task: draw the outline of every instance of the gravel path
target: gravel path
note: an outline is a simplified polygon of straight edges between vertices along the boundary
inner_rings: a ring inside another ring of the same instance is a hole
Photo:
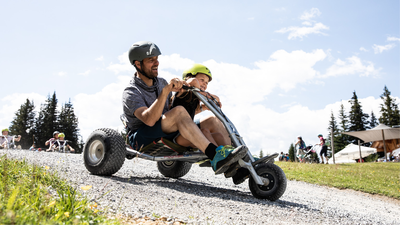
[[[0,150],[0,155],[7,153],[9,158],[23,159],[41,166],[49,166],[51,170],[56,171],[60,176],[69,180],[73,186],[80,187],[88,185],[94,186],[89,190],[84,192],[87,197],[96,201],[107,213],[121,213],[127,216],[142,216],[176,218],[180,221],[191,224],[345,224],[400,224],[400,200],[372,195],[350,190],[343,190],[294,181],[289,181],[285,194],[277,201],[271,202],[254,198],[250,192],[247,181],[237,186],[232,183],[231,179],[225,179],[223,175],[215,176],[210,168],[202,168],[197,165],[193,165],[191,171],[181,179],[171,179],[163,177],[158,171],[155,162],[140,159],[126,160],[120,171],[110,177],[103,177],[91,175],[86,169],[83,163],[83,155],[39,152],[32,152],[25,150]]]

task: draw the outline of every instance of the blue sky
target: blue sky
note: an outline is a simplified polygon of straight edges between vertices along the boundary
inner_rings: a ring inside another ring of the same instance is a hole
[[[380,97],[386,84],[393,96],[400,104],[400,10],[399,1],[192,1],[7,1],[0,0],[0,23],[2,30],[0,37],[0,71],[3,94],[0,98],[0,127],[8,127],[20,105],[28,98],[34,101],[38,110],[48,95],[56,91],[60,105],[71,99],[79,119],[79,126],[84,139],[96,128],[107,127],[122,129],[119,116],[122,112],[121,100],[122,90],[128,82],[134,71],[127,60],[127,51],[134,42],[148,40],[155,42],[161,50],[159,75],[167,80],[178,76],[193,63],[202,63],[209,67],[215,77],[207,90],[220,96],[223,103],[223,110],[235,124],[254,154],[261,149],[267,152],[286,151],[298,135],[302,135],[308,144],[317,143],[317,133],[326,134],[331,111],[336,115],[342,102],[349,112],[348,101],[355,90],[365,113],[370,114],[372,110],[379,118]]]

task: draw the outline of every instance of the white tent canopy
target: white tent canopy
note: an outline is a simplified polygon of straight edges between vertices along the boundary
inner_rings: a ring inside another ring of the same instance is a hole
[[[384,139],[386,140],[395,139],[400,139],[400,128],[392,128],[387,126],[383,124],[381,124],[370,130],[361,131],[345,132],[342,133],[356,137],[364,141],[364,142],[381,141]]]
[[[392,151],[392,155],[396,156],[400,154],[400,148],[399,148],[397,149],[396,149]]]
[[[383,141],[384,147],[384,152],[386,158],[387,152],[386,147],[385,140],[398,139],[400,139],[400,129],[399,127],[395,128],[392,128],[387,126],[383,124],[381,124],[370,130],[359,131],[347,132],[343,132],[343,134],[345,134],[356,137],[366,142],[379,141]]]
[[[335,163],[354,163],[356,159],[360,159],[360,154],[359,145],[349,144],[342,150],[334,155],[335,157]],[[361,146],[361,157],[363,158],[368,156],[377,152],[377,149],[363,146]],[[331,158],[330,163],[334,163],[333,162]]]

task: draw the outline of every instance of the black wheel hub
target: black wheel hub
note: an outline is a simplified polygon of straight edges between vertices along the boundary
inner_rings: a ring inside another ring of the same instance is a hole
[[[257,186],[261,189],[259,190],[265,191],[269,191],[274,187],[275,183],[275,179],[273,175],[269,173],[267,173],[260,175],[260,176],[265,178],[269,180],[269,184],[267,185],[259,185]]]

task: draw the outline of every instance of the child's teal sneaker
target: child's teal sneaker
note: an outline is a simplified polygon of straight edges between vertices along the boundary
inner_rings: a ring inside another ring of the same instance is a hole
[[[248,150],[246,146],[240,146],[236,148],[234,148],[231,146],[219,146],[216,150],[216,154],[213,159],[213,160],[210,161],[212,167],[215,172],[215,174],[219,174],[223,173],[227,170],[228,170],[230,165],[236,162],[241,158],[242,158],[247,154],[247,150]]]

